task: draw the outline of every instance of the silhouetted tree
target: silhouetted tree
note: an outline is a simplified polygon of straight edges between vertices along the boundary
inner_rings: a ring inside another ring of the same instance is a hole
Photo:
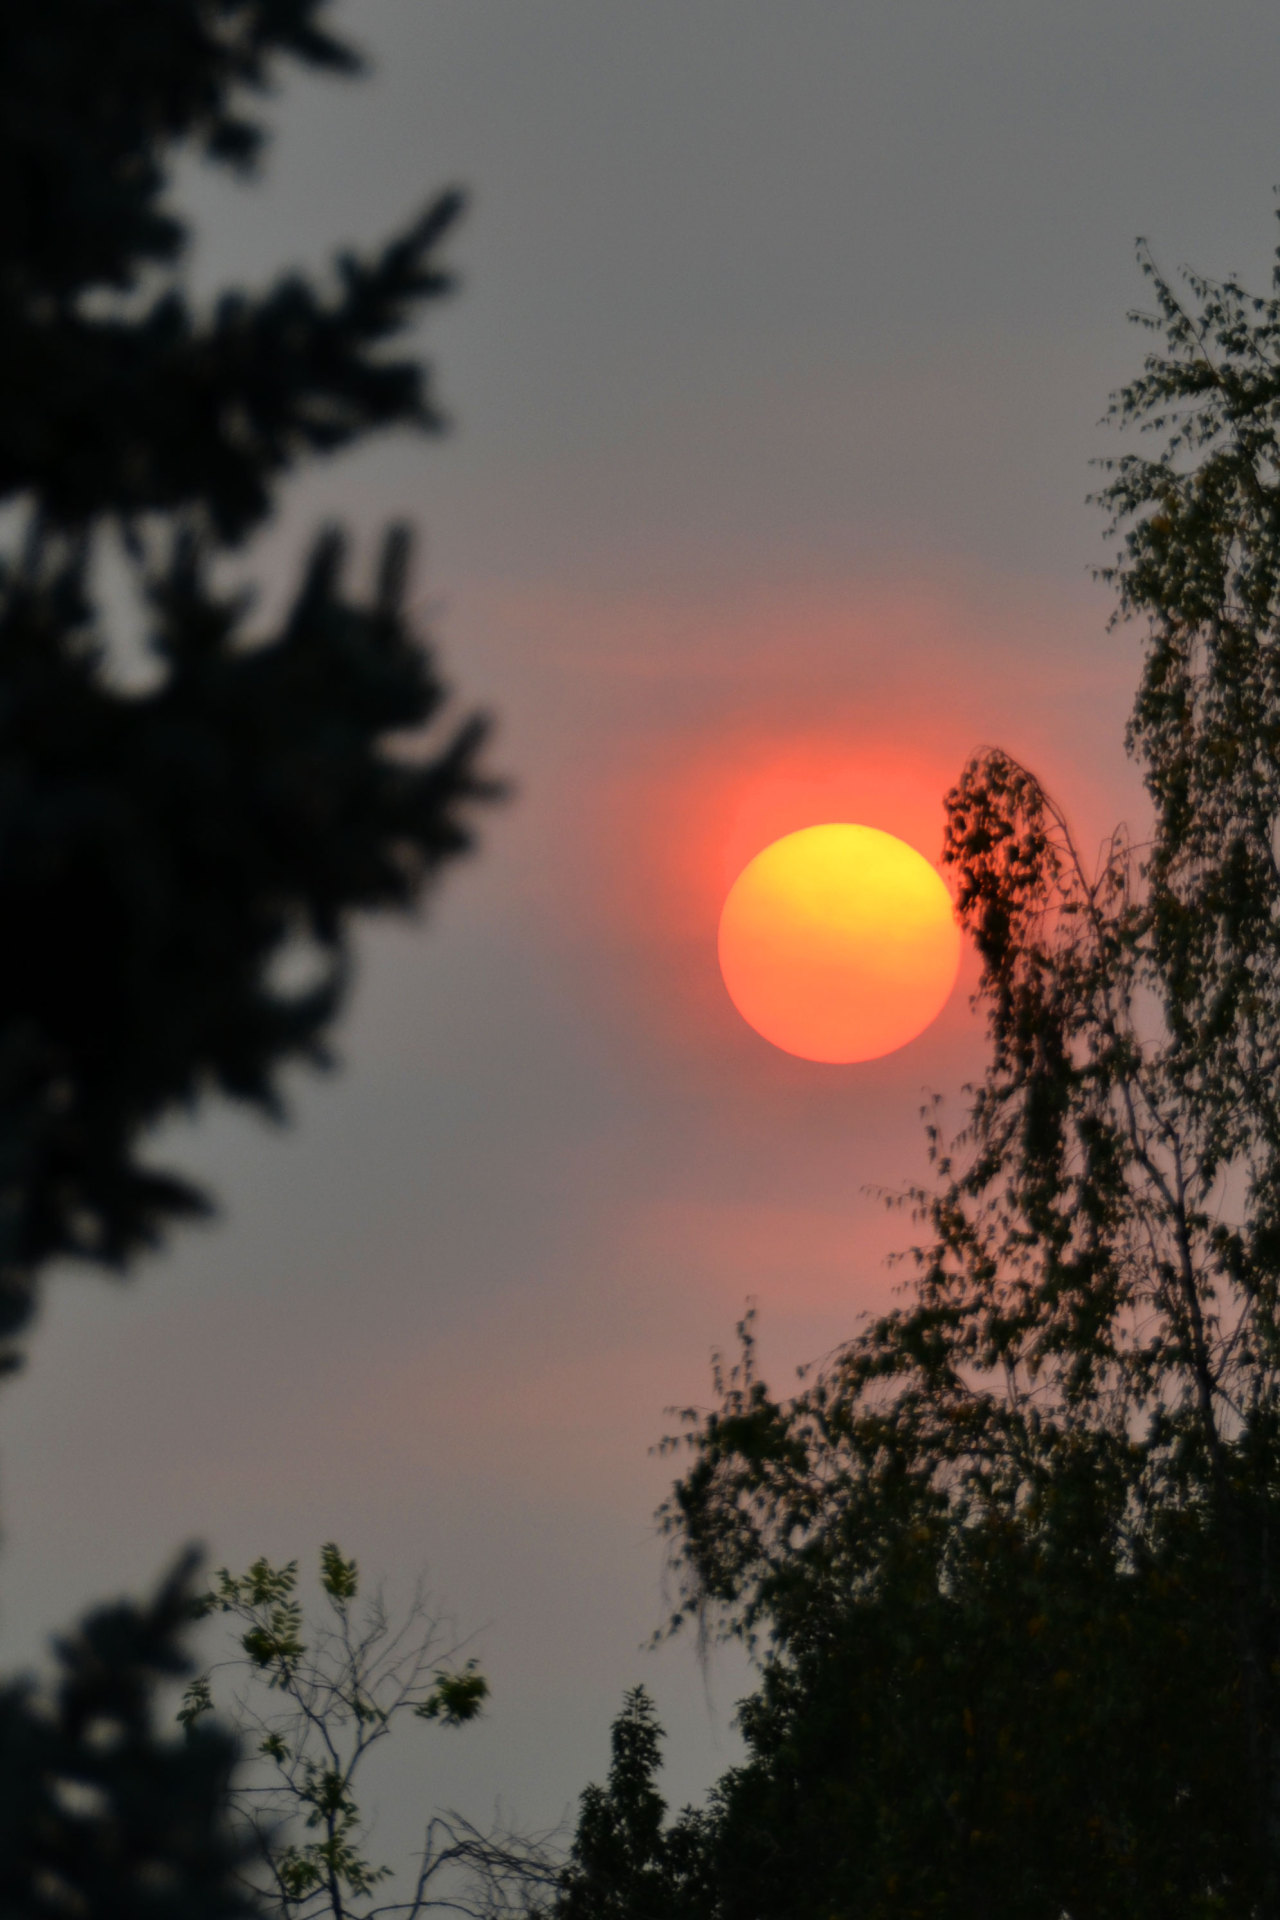
[[[229,1836],[223,1812],[237,1744],[224,1730],[202,1725],[187,1741],[155,1725],[155,1689],[191,1671],[180,1643],[190,1616],[194,1564],[188,1559],[145,1610],[125,1603],[97,1610],[57,1649],[61,1677],[50,1693],[25,1683],[0,1689],[0,1910],[8,1920],[237,1920],[257,1911],[237,1889],[243,1854]]]
[[[924,1233],[900,1307],[870,1322],[796,1399],[776,1400],[753,1372],[751,1332],[711,1414],[690,1414],[693,1460],[665,1510],[690,1614],[756,1648],[762,1683],[741,1711],[749,1753],[712,1796],[697,1863],[715,1920],[965,1919],[1122,1920],[1188,1915],[1277,1920],[1280,1903],[1280,1031],[1280,300],[1191,277],[1185,304],[1144,255],[1156,298],[1156,348],[1113,412],[1158,436],[1158,452],[1115,461],[1103,497],[1124,540],[1110,577],[1123,615],[1145,620],[1149,642],[1129,736],[1155,807],[1149,844],[1117,834],[1092,870],[1078,857],[1064,816],[1031,773],[1000,751],[978,755],[949,797],[945,849],[961,918],[980,954],[991,1060],[954,1145],[928,1115],[936,1181],[910,1196]]]
[[[254,633],[245,622],[252,596],[217,591],[210,570],[269,516],[274,486],[306,455],[333,451],[379,428],[441,424],[420,364],[380,351],[449,281],[437,257],[461,204],[448,192],[402,233],[366,255],[342,254],[331,293],[292,273],[266,292],[227,291],[208,313],[193,313],[175,277],[187,229],[163,199],[173,158],[183,147],[249,174],[265,137],[244,106],[284,55],[341,73],[358,70],[357,55],[320,27],[321,0],[51,0],[0,19],[0,500],[13,503],[15,533],[0,561],[0,1280],[0,1336],[11,1343],[30,1315],[37,1272],[51,1257],[73,1255],[119,1267],[207,1197],[139,1157],[140,1136],[166,1113],[214,1089],[278,1113],[278,1068],[292,1058],[319,1061],[345,986],[348,927],[355,911],[412,905],[436,870],[468,845],[470,804],[495,791],[476,771],[482,723],[467,720],[426,760],[395,757],[387,739],[439,717],[444,690],[405,616],[408,532],[388,533],[372,600],[355,602],[343,592],[341,533],[322,533],[280,631]],[[93,564],[113,540],[128,558],[158,678],[145,694],[113,686],[93,588]],[[306,991],[285,991],[272,964],[298,943],[314,949],[319,977]]]
[[[269,517],[275,487],[305,456],[334,451],[382,428],[441,425],[422,366],[385,349],[450,282],[438,256],[462,203],[451,191],[380,247],[340,256],[331,290],[292,273],[264,292],[226,291],[207,313],[192,311],[177,276],[187,229],[165,198],[174,159],[185,150],[251,176],[265,139],[249,99],[268,90],[281,59],[352,74],[362,62],[320,24],[325,0],[48,0],[0,10],[0,665],[0,1366],[13,1366],[45,1263],[68,1255],[119,1268],[208,1197],[140,1156],[142,1138],[164,1115],[218,1091],[278,1114],[281,1066],[326,1059],[326,1038],[345,991],[350,923],[360,910],[412,907],[441,866],[468,847],[473,806],[497,791],[477,770],[483,723],[454,723],[426,757],[397,757],[391,739],[441,718],[445,690],[407,618],[408,531],[389,531],[369,599],[345,592],[341,533],[323,530],[277,632],[248,624],[253,594],[218,589],[213,569]],[[180,1643],[192,1607],[188,1566],[146,1608],[103,1608],[60,1651],[64,1677],[51,1699],[26,1684],[0,1694],[0,1908],[6,1916],[137,1920],[249,1913],[225,1816],[234,1741],[202,1725],[185,1744],[153,1728],[154,1685],[190,1671]],[[146,692],[122,690],[95,595],[106,551],[125,559],[155,673]],[[306,990],[283,987],[279,962],[300,946],[317,962]]]
[[[590,1786],[583,1794],[571,1854],[552,1909],[556,1920],[684,1920],[704,1913],[711,1886],[703,1872],[708,1828],[704,1817],[688,1809],[673,1826],[665,1826],[666,1805],[656,1785],[662,1738],[652,1703],[643,1686],[629,1691],[611,1733],[612,1760],[606,1787]]]

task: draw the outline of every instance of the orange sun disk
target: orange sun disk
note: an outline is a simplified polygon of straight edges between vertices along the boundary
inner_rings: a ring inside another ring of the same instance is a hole
[[[937,871],[916,850],[889,833],[856,824],[836,823],[807,827],[778,839],[747,864],[727,895],[719,926],[719,962],[729,995],[746,1022],[776,1047],[807,1059],[838,1064],[875,1059],[904,1046],[933,1022],[951,994],[960,964],[960,936],[949,895]]]

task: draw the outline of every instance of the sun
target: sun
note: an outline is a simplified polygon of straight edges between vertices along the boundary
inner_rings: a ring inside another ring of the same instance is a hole
[[[719,925],[719,962],[730,998],[749,1025],[778,1048],[806,1059],[832,1063],[866,1061],[891,1053],[919,1035],[937,1016],[952,992],[960,961],[960,936],[949,895],[938,873],[922,855],[893,835],[858,824],[830,823],[792,832],[761,851],[740,873],[725,901]]]

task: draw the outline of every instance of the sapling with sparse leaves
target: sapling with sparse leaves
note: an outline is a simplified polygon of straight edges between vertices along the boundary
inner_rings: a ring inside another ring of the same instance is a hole
[[[284,1920],[351,1920],[376,1914],[412,1917],[440,1903],[435,1896],[448,1867],[468,1857],[462,1824],[432,1815],[408,1891],[392,1896],[393,1867],[369,1858],[370,1818],[356,1797],[366,1760],[406,1720],[458,1728],[478,1717],[490,1691],[474,1657],[463,1658],[419,1585],[400,1617],[392,1616],[380,1588],[361,1602],[358,1563],[327,1542],[319,1556],[320,1615],[308,1623],[300,1600],[297,1561],[278,1567],[261,1557],[242,1575],[220,1569],[212,1587],[193,1605],[196,1617],[225,1616],[236,1631],[236,1652],[214,1662],[187,1687],[178,1718],[191,1731],[221,1703],[255,1755],[230,1792],[233,1825],[252,1861],[246,1872],[261,1904]]]

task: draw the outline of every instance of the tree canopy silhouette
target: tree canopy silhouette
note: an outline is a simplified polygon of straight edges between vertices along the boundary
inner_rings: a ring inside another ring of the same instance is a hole
[[[473,804],[496,792],[478,768],[483,722],[455,722],[428,757],[407,760],[388,749],[390,736],[440,719],[446,691],[407,617],[408,530],[389,532],[370,600],[344,590],[342,533],[322,531],[279,632],[253,631],[250,593],[218,590],[211,570],[267,519],[278,483],[302,460],[396,426],[435,431],[442,422],[420,362],[384,349],[451,281],[438,256],[462,203],[449,191],[380,248],[339,256],[335,286],[321,290],[295,271],[264,292],[226,291],[208,312],[193,312],[176,277],[187,229],[165,198],[174,158],[185,149],[250,175],[266,136],[247,106],[285,57],[343,74],[360,70],[358,56],[321,26],[322,0],[54,0],[0,20],[0,503],[9,502],[14,533],[0,560],[0,1273],[0,1333],[11,1359],[44,1262],[68,1254],[119,1267],[208,1198],[140,1156],[141,1137],[165,1114],[213,1089],[277,1113],[279,1067],[293,1058],[319,1062],[346,984],[349,925],[358,911],[411,905],[441,866],[468,847]],[[92,569],[109,541],[126,555],[159,677],[144,694],[113,682]],[[310,945],[318,976],[305,991],[286,991],[273,968],[289,946]]]
[[[1115,398],[1115,419],[1156,439],[1111,463],[1102,497],[1122,542],[1111,570],[1119,617],[1146,625],[1146,655],[1128,739],[1145,773],[1155,818],[1148,843],[1117,832],[1094,869],[1079,858],[1063,812],[1031,772],[998,750],[977,754],[948,798],[945,850],[961,918],[980,955],[991,1055],[958,1141],[927,1114],[935,1180],[909,1196],[922,1235],[900,1306],[868,1323],[795,1399],[778,1400],[755,1374],[751,1325],[712,1412],[688,1416],[692,1460],[664,1510],[689,1615],[756,1648],[762,1681],[740,1712],[749,1752],[699,1814],[648,1835],[650,1883],[694,1852],[670,1909],[728,1920],[924,1920],[1135,1920],[1176,1915],[1280,1916],[1280,874],[1280,300],[1190,275],[1184,299],[1144,252],[1156,339],[1141,376]],[[662,1912],[639,1897],[619,1913]]]

